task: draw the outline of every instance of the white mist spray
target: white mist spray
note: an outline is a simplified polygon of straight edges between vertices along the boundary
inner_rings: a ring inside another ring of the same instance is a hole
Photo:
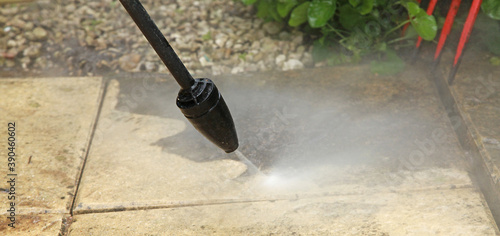
[[[248,159],[238,150],[234,151],[234,152],[236,155],[240,160],[242,162],[246,164],[248,169],[249,173],[253,175],[260,173],[259,169]]]

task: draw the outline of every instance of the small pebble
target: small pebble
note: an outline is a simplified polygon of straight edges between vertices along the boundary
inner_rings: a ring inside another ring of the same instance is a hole
[[[118,1],[97,0],[92,2],[78,1],[64,1],[57,3],[50,1],[43,1],[34,8],[29,4],[0,5],[0,37],[4,43],[0,43],[0,50],[3,54],[2,66],[36,72],[42,69],[48,71],[63,71],[69,75],[82,75],[99,74],[99,70],[112,71],[118,73],[122,71],[129,72],[146,71],[151,72],[168,73],[167,69],[145,38]],[[193,73],[210,73],[214,74],[235,73],[242,73],[250,71],[285,70],[297,69],[313,65],[309,46],[303,45],[303,34],[295,29],[287,27],[285,23],[275,22],[265,22],[254,14],[251,7],[245,7],[240,1],[226,0],[208,1],[187,0],[162,3],[155,1],[143,2],[145,7],[187,68]]]
[[[38,41],[45,40],[47,37],[47,31],[44,29],[40,27],[36,27],[33,31],[34,32],[32,32],[36,40],[40,40]]]
[[[304,66],[302,62],[296,59],[291,59],[287,61],[286,61],[283,66],[283,71],[293,70],[300,69],[304,68]]]

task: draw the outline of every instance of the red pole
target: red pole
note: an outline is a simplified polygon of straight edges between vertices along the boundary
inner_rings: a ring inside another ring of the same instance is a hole
[[[434,60],[437,60],[446,41],[447,37],[448,36],[450,32],[456,15],[460,5],[461,1],[462,0],[453,0],[451,3],[449,11],[448,11],[444,25],[440,35],[439,41],[437,46],[434,58]]]
[[[457,63],[462,54],[464,48],[469,38],[480,8],[482,1],[483,0],[474,0],[471,7],[462,32],[457,50],[453,66],[455,66]]]
[[[454,79],[456,73],[458,69],[459,63],[462,57],[462,54],[465,46],[469,38],[476,19],[481,6],[482,0],[473,0],[472,4],[461,35],[454,61],[452,69],[448,79],[448,83],[451,85]]]

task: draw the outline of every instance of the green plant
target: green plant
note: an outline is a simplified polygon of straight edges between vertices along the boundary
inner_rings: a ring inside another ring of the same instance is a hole
[[[484,0],[481,6],[484,13],[490,17],[491,18],[498,20],[500,20],[500,1],[496,0]]]
[[[483,12],[486,14],[479,14],[476,20],[474,27],[474,35],[480,35],[480,40],[477,40],[486,47],[491,54],[500,55],[500,25],[497,21],[493,20],[489,16],[487,12]]]
[[[401,61],[391,48],[406,46],[399,42],[414,38],[419,35],[425,40],[433,40],[437,31],[437,25],[434,16],[430,16],[412,0],[241,0],[246,4],[255,4],[257,8],[257,15],[265,20],[284,21],[293,27],[299,27],[304,31],[312,35],[316,39],[313,45],[313,57],[315,61],[326,61],[330,64],[335,64],[359,61],[368,54],[375,55],[386,62],[395,63],[392,67],[387,64],[381,65],[376,62],[372,63],[372,68],[378,73],[381,68],[401,68]],[[401,36],[399,29],[407,23],[411,23],[412,27],[404,37]]]

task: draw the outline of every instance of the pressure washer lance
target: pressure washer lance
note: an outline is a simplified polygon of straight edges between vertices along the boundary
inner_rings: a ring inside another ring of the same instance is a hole
[[[234,152],[238,147],[238,139],[233,120],[229,110],[223,98],[212,80],[205,78],[193,79],[191,75],[167,41],[142,5],[138,0],[120,0],[121,3],[132,18],[171,73],[181,88],[178,94],[177,101],[177,105],[185,116],[198,131],[214,144],[228,153]]]

